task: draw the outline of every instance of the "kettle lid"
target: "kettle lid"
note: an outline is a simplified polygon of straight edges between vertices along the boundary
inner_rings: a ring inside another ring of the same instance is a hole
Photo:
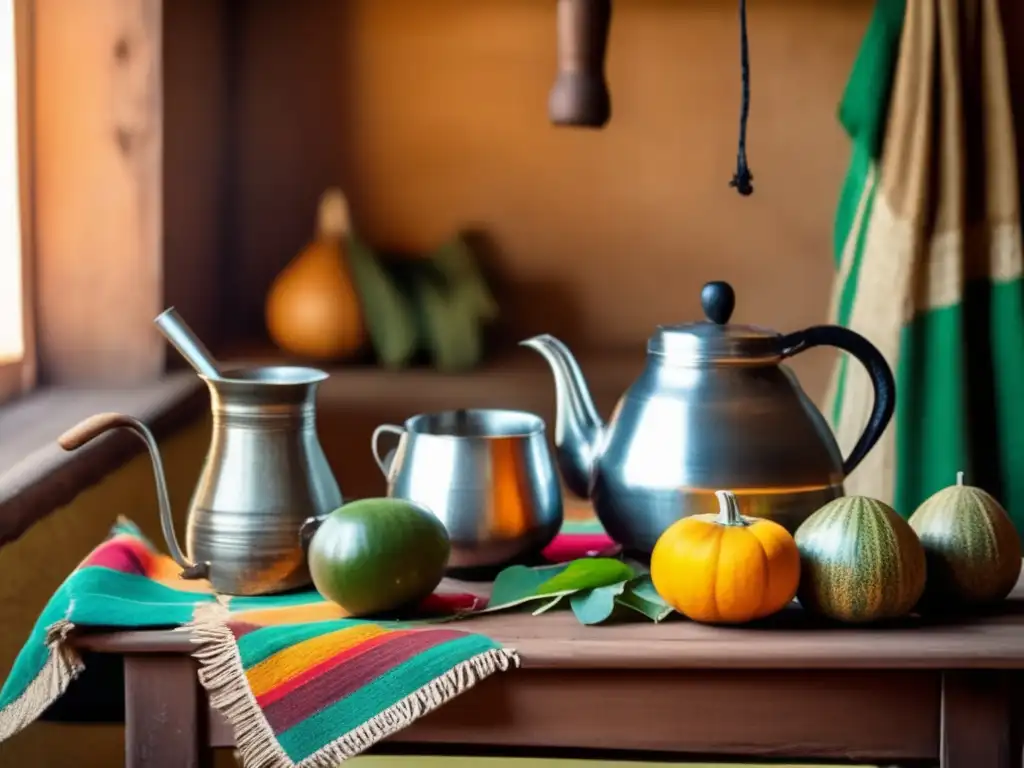
[[[728,323],[735,306],[735,293],[731,285],[722,281],[713,281],[704,285],[701,292],[701,304],[707,320],[698,322],[659,326],[648,342],[647,353],[664,357],[681,364],[693,364],[723,362],[769,363],[778,361],[782,356],[782,335],[770,329],[747,325],[732,325]]]

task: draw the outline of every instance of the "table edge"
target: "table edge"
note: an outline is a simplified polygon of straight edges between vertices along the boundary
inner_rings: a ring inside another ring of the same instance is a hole
[[[1015,649],[994,650],[985,654],[972,653],[957,655],[940,648],[896,648],[877,651],[868,656],[857,656],[832,650],[798,654],[772,652],[752,641],[750,653],[722,653],[714,643],[688,643],[684,653],[677,644],[662,641],[645,644],[641,654],[625,657],[621,655],[621,643],[597,640],[521,638],[502,642],[520,655],[522,667],[531,669],[594,670],[623,670],[750,669],[907,670],[990,669],[1013,670],[1024,669],[1024,641]],[[191,655],[196,647],[189,632],[184,629],[162,629],[158,630],[78,631],[69,636],[68,641],[77,651],[121,655],[163,654],[168,655]]]

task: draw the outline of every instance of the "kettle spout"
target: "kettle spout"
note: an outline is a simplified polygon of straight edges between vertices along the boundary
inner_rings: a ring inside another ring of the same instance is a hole
[[[540,335],[519,343],[537,351],[546,359],[553,373],[556,391],[556,419],[554,437],[559,468],[565,483],[573,493],[582,498],[588,498],[595,463],[603,447],[603,434],[605,427],[597,412],[586,382],[574,357],[564,343],[550,335]]]

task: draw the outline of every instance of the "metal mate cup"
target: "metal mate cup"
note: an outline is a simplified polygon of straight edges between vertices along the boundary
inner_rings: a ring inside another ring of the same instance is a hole
[[[385,424],[376,428],[371,439],[373,453],[388,482],[388,496],[416,501],[429,509],[444,523],[453,544],[449,567],[455,569],[498,566],[539,551],[557,534],[563,519],[563,502],[556,470],[548,445],[543,419],[528,412],[492,409],[467,409],[415,415],[400,426]],[[379,438],[388,433],[398,436],[397,447],[382,457]]]

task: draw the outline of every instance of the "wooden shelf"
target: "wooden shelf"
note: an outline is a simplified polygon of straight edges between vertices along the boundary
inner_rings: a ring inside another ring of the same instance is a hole
[[[554,383],[549,367],[540,355],[531,350],[516,348],[498,353],[474,370],[457,373],[443,373],[422,365],[393,371],[369,364],[323,364],[297,359],[268,348],[241,349],[224,357],[224,368],[276,364],[302,364],[320,368],[330,373],[330,378],[319,387],[321,408],[370,405],[379,410],[390,410],[394,407],[415,408],[407,414],[429,410],[463,407],[504,407],[546,411],[553,414],[554,400]],[[607,414],[627,386],[636,378],[643,364],[643,349],[639,344],[637,350],[597,352],[589,350],[580,352],[579,361],[599,408]]]
[[[128,387],[82,388],[54,387],[40,389],[0,409],[0,435],[5,435],[0,451],[0,546],[19,537],[30,525],[73,500],[79,493],[97,482],[144,450],[142,442],[124,429],[105,436],[74,452],[63,451],[55,441],[59,435],[86,417],[103,411],[117,411],[139,418],[149,426],[160,439],[194,422],[208,410],[208,399],[200,381],[189,372],[182,370],[155,382]]]
[[[555,387],[548,364],[536,352],[518,347],[495,355],[477,370],[456,374],[445,374],[423,367],[392,371],[362,364],[317,366],[329,372],[330,378],[320,385],[318,400],[318,435],[346,499],[380,495],[386,491],[384,479],[375,464],[370,449],[370,437],[375,427],[383,423],[400,424],[415,414],[460,408],[505,408],[530,411],[546,421],[550,441],[555,417]],[[642,344],[632,351],[580,352],[579,361],[600,414],[610,415],[619,397],[640,372],[644,360]],[[221,355],[224,366],[302,362],[265,349]],[[585,502],[574,500],[567,507],[586,506]]]

